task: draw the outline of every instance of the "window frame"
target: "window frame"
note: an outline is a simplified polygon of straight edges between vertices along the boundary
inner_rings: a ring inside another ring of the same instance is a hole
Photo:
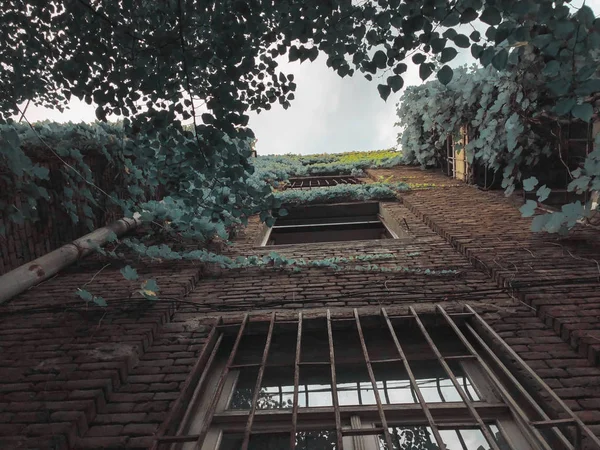
[[[333,215],[328,217],[324,214],[320,217],[306,218],[306,222],[313,222],[311,223],[302,223],[287,225],[277,225],[277,217],[273,226],[269,227],[266,224],[257,242],[259,247],[267,247],[285,245],[302,245],[315,243],[320,244],[325,244],[366,240],[378,240],[368,238],[358,239],[323,241],[304,241],[295,243],[273,244],[269,244],[272,234],[274,230],[283,229],[301,230],[306,229],[311,232],[311,228],[335,227],[343,229],[349,229],[358,225],[366,226],[379,224],[388,236],[389,239],[399,239],[407,236],[407,233],[398,226],[394,226],[393,220],[387,212],[380,202],[362,202],[358,203],[348,203],[325,205],[306,205],[302,207],[305,210],[324,210],[331,208],[343,207],[356,209],[356,213],[343,216],[339,216]],[[377,204],[377,212],[373,213],[361,213],[360,209],[372,207]],[[339,221],[332,222],[332,218],[339,218]],[[363,220],[352,220],[352,218],[363,218]],[[297,223],[303,220],[298,218]]]
[[[493,330],[470,306],[464,305],[464,312],[448,313],[438,304],[435,312],[454,333],[469,352],[459,358],[475,362],[504,403],[472,402],[462,395],[464,406],[457,404],[441,407],[423,402],[419,393],[419,404],[382,406],[371,369],[369,373],[377,401],[377,406],[346,407],[337,405],[336,378],[332,323],[344,320],[354,320],[358,331],[362,337],[361,320],[374,315],[360,315],[355,308],[353,319],[343,318],[332,319],[330,311],[326,313],[327,332],[329,344],[334,417],[331,417],[331,407],[326,411],[322,408],[298,408],[297,392],[303,323],[303,313],[298,313],[296,321],[285,319],[276,322],[276,312],[271,313],[265,346],[250,412],[231,413],[227,416],[237,417],[238,428],[228,425],[227,432],[243,431],[246,445],[255,424],[258,432],[278,432],[284,428],[290,435],[290,443],[294,442],[293,436],[313,423],[319,425],[309,429],[317,429],[334,424],[339,448],[354,449],[349,442],[358,442],[352,437],[383,432],[389,440],[387,431],[392,424],[429,426],[439,444],[435,431],[450,426],[479,427],[493,450],[500,450],[485,430],[490,422],[498,426],[511,449],[523,449],[522,439],[526,439],[532,450],[580,449],[583,436],[600,449],[600,441],[560,399]],[[249,320],[247,313],[239,323],[220,326],[221,331],[232,326],[237,329],[236,339],[223,370],[206,367],[193,395],[191,405],[184,417],[190,423],[182,423],[178,428],[178,436],[159,437],[157,441],[167,443],[198,441],[189,448],[214,449],[218,445],[220,433],[215,425],[225,423],[221,413],[216,414],[219,402],[223,405],[224,383]],[[289,425],[290,410],[256,410],[256,403],[276,323],[297,324],[298,340],[295,362],[295,400],[291,415],[293,424]],[[569,418],[552,418],[540,407],[499,358],[486,341],[496,344],[549,395]],[[389,316],[384,308],[380,308],[380,314],[394,336],[392,319],[407,319],[415,321],[440,363],[448,370],[446,361],[454,358],[441,355],[421,319],[423,315],[411,308],[408,316]],[[357,410],[366,423],[376,427],[357,430],[347,425],[349,415],[356,415]],[[411,384],[419,391],[399,340],[394,337],[400,360],[407,368]],[[214,341],[209,360],[213,363],[223,336],[222,332]],[[576,431],[570,437],[558,428],[573,425]],[[500,371],[508,381],[511,394],[499,379]],[[371,364],[366,346],[363,346],[366,367]],[[473,339],[466,339],[463,329],[473,335]],[[540,417],[530,417],[530,410],[535,410]],[[206,442],[206,446],[194,447],[199,441]],[[189,412],[194,408],[200,412],[195,416]],[[450,369],[448,374],[459,389]],[[480,393],[482,383],[474,381]],[[478,345],[479,352],[475,350],[473,341]],[[500,367],[490,368],[500,362]],[[207,383],[202,383],[208,378],[213,378]],[[219,380],[215,386],[215,375]],[[346,425],[342,426],[342,416]]]

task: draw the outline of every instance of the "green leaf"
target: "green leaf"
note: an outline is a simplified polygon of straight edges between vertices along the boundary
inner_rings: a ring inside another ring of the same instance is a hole
[[[518,210],[521,212],[522,217],[529,217],[533,216],[538,205],[537,201],[531,200],[527,200],[525,204]]]
[[[560,69],[560,62],[556,60],[550,60],[546,65],[542,71],[543,74],[550,77],[555,76],[559,73]]]
[[[450,28],[450,27],[454,27],[460,23],[460,17],[458,13],[454,12],[450,14],[441,22],[442,26]]]
[[[291,46],[289,50],[289,61],[292,62],[298,60],[300,57],[300,52],[297,46]]]
[[[278,215],[281,217],[287,216],[288,214],[288,213],[287,209],[283,208],[280,208],[278,212]]]
[[[93,302],[98,306],[102,307],[106,307],[107,305],[107,303],[104,298],[99,296],[95,296],[93,299]]]
[[[387,100],[391,92],[391,90],[390,86],[381,84],[380,83],[377,87],[378,91],[380,95],[383,100]]]
[[[452,39],[455,44],[456,45],[461,48],[468,48],[470,45],[470,41],[468,37],[466,35],[462,34],[458,34]]]
[[[31,171],[34,176],[40,179],[48,180],[49,178],[49,170],[48,168],[37,165],[35,165],[32,169]]]
[[[590,122],[594,112],[592,105],[588,103],[576,105],[570,110],[574,117],[582,120],[586,122]]]
[[[548,197],[552,190],[545,185],[544,185],[538,189],[536,193],[539,202],[544,202]]]
[[[391,76],[387,78],[387,81],[388,87],[389,85],[393,92],[396,92],[403,88],[404,82],[404,81],[402,77],[398,75],[394,75],[396,76]]]
[[[538,183],[538,179],[534,176],[531,177],[523,181],[523,187],[525,191],[531,191],[536,187]]]
[[[83,289],[78,289],[76,292],[77,295],[85,301],[88,302],[92,300],[93,299],[93,295],[88,291]]]
[[[98,106],[95,111],[95,113],[97,120],[102,121],[106,121],[106,112],[102,106]]]
[[[139,277],[136,270],[130,266],[128,265],[124,267],[120,270],[120,271],[124,278],[128,280],[137,280]]]
[[[565,115],[570,113],[572,109],[576,104],[576,99],[574,98],[566,98],[558,101],[554,107],[554,111],[559,115]]]
[[[110,243],[114,242],[118,240],[118,236],[113,231],[109,231],[106,237],[106,241]]]
[[[473,8],[469,7],[468,6],[461,14],[460,18],[460,22],[464,24],[470,22],[474,20],[478,17],[478,13]]]
[[[500,71],[505,69],[507,64],[508,58],[508,53],[505,49],[501,49],[492,59],[492,63],[493,67]]]
[[[579,9],[575,14],[575,17],[584,25],[589,28],[591,27],[595,19],[595,15],[593,10],[588,6],[584,4]]]
[[[377,68],[381,69],[385,69],[387,64],[387,57],[385,53],[381,50],[378,50],[374,55],[372,59],[373,62]]]
[[[458,53],[458,52],[455,48],[451,47],[447,47],[442,50],[440,58],[440,62],[443,64],[448,62],[454,59]]]
[[[539,215],[535,217],[534,218],[531,225],[531,231],[535,232],[539,232],[543,231],[544,228],[547,223],[549,218],[548,215]]]
[[[484,10],[480,17],[481,21],[490,25],[497,25],[501,23],[502,17],[499,10],[492,6],[487,6]]]
[[[442,51],[445,47],[447,40],[443,38],[432,38],[430,42],[431,49],[433,53],[438,53]]]
[[[437,77],[440,82],[445,85],[449,84],[453,77],[453,71],[448,65],[444,65],[437,73]]]
[[[275,219],[271,216],[269,216],[265,218],[265,224],[269,227],[273,227],[274,223],[275,225]]]
[[[151,300],[158,300],[158,293],[160,289],[154,279],[148,279],[142,283],[140,292],[146,299]]]
[[[412,59],[413,63],[418,65],[421,64],[426,61],[426,57],[425,55],[421,53],[416,53],[418,54],[413,55]]]
[[[433,71],[430,63],[424,63],[420,65],[419,70],[419,75],[422,80],[426,80],[431,74]]]

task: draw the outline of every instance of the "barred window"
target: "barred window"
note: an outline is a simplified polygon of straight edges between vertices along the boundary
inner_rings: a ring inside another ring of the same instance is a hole
[[[333,450],[537,450],[580,449],[584,437],[589,448],[600,448],[600,442],[549,388],[529,369],[542,389],[564,409],[554,417],[539,406],[490,347],[489,340],[496,342],[526,371],[527,366],[468,305],[466,311],[449,313],[439,306],[434,314],[418,314],[412,307],[408,315],[390,315],[382,308],[379,315],[362,315],[355,309],[353,317],[333,317],[328,310],[325,317],[307,319],[300,313],[294,318],[271,315],[270,320],[253,320],[247,315],[238,323],[217,326],[212,336],[211,354],[176,436],[162,436],[158,441],[173,444],[173,448],[212,450],[260,449]]]
[[[337,176],[334,175],[330,176],[323,176],[301,177],[294,177],[290,178],[285,186],[288,189],[308,189],[326,187],[335,186],[341,184],[361,184],[361,182],[358,178],[351,176]]]

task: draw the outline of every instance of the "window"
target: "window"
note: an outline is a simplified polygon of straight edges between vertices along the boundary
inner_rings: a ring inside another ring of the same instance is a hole
[[[351,176],[319,176],[315,177],[294,177],[289,179],[286,188],[291,189],[308,189],[335,186],[341,184],[361,184],[361,182],[358,178]]]
[[[266,229],[261,241],[261,245],[279,245],[305,243],[362,240],[398,238],[398,232],[390,227],[390,219],[385,220],[378,202],[306,206],[288,208],[288,215],[277,218],[273,227]]]
[[[439,306],[436,314],[419,314],[411,307],[409,315],[393,316],[382,308],[379,315],[361,316],[356,309],[353,317],[335,318],[328,311],[326,317],[305,319],[301,313],[294,318],[278,319],[275,312],[267,322],[263,316],[254,322],[247,314],[240,323],[219,326],[212,339],[212,352],[177,435],[158,438],[162,443],[176,443],[172,448],[211,450],[267,449],[323,450],[441,450],[444,446],[448,450],[542,450],[579,449],[584,436],[600,449],[600,442],[560,400],[562,417],[552,419],[532,398],[486,343],[487,339],[500,340],[491,329],[469,306],[466,312],[449,314]],[[574,443],[558,427],[574,427]],[[533,373],[513,352],[511,358]],[[541,389],[557,399],[547,386],[540,382]],[[503,349],[513,350],[501,341]]]

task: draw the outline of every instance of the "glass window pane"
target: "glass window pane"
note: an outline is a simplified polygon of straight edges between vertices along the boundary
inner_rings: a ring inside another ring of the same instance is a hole
[[[242,409],[251,409],[252,401],[254,393],[258,370],[253,368],[251,369],[244,369],[239,371],[239,375],[235,384],[231,398],[229,402],[228,409],[232,409],[237,410]]]
[[[320,430],[318,431],[310,431],[298,432],[296,435],[296,450],[335,450],[338,448],[336,444],[336,434],[335,430]],[[286,450],[290,448],[290,435],[287,433],[279,433],[277,434],[258,434],[252,435],[249,444],[249,450]],[[240,450],[243,440],[243,436],[224,432],[219,450]]]
[[[379,446],[380,450],[439,450],[432,432],[430,428],[424,426],[402,427],[388,428],[392,439],[393,449],[388,449],[384,435],[379,435]],[[452,429],[440,429],[440,434],[442,439],[448,450],[489,450],[490,446],[487,442],[482,432],[476,428],[456,428]],[[511,450],[502,436],[497,426],[491,424],[489,428],[493,435],[501,450]]]
[[[424,398],[427,403],[462,402],[461,397],[451,381],[445,374],[437,361],[422,361],[410,363],[418,385]],[[418,403],[418,399],[410,384],[408,377],[401,363],[379,363],[373,365],[376,383],[382,404],[411,404]],[[339,364],[336,368],[338,396],[340,406],[359,405],[375,405],[376,401],[372,385],[366,368],[355,365]],[[261,390],[257,402],[257,409],[280,409],[293,407],[293,387],[294,371],[292,366],[278,367],[271,366],[266,368],[263,378]],[[298,399],[299,407],[333,406],[330,369],[329,365],[303,365],[300,370],[299,394]],[[250,409],[258,370],[254,368],[241,369],[230,404],[229,409]],[[472,401],[481,401],[480,397],[460,364],[452,364],[451,367],[461,387],[465,390]]]

